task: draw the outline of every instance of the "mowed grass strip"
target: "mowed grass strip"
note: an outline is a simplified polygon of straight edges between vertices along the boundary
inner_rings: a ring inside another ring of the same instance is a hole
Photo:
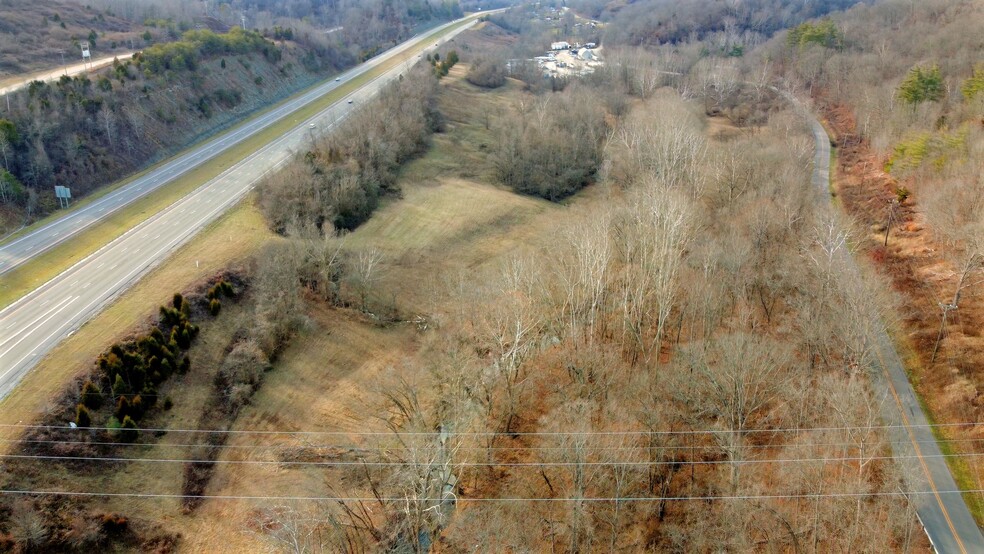
[[[296,126],[297,122],[313,116],[382,74],[410,59],[434,40],[469,23],[468,18],[448,28],[428,35],[414,47],[367,72],[347,82],[306,106],[295,111],[272,125],[169,183],[123,208],[70,239],[50,249],[4,275],[0,281],[0,309],[4,308],[118,237],[133,227],[172,204]],[[98,196],[87,199],[86,203],[115,190],[153,169],[152,167],[100,192]],[[246,123],[245,121],[230,129],[227,133]],[[22,236],[30,228],[14,236]],[[280,102],[286,102],[304,92]]]
[[[175,253],[166,262],[153,270],[112,304],[62,342],[25,376],[13,393],[0,402],[0,451],[5,451],[22,432],[19,428],[1,426],[35,422],[37,417],[76,375],[91,367],[98,355],[110,345],[138,331],[175,292],[187,290],[200,281],[236,263],[246,260],[263,244],[276,239],[252,201],[239,204],[210,225]]]

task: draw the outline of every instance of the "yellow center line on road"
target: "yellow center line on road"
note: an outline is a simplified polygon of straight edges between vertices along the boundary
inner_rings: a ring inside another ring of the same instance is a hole
[[[888,371],[880,349],[876,349],[876,354],[882,367],[882,371],[891,392],[899,409],[903,424],[908,434],[918,460],[928,481],[930,487],[955,540],[961,553],[967,554],[967,550],[959,536],[944,504],[927,465],[924,459],[916,438],[912,429],[899,395],[895,388]]]

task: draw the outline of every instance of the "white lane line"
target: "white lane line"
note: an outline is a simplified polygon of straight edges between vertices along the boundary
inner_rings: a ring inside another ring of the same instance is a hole
[[[15,334],[11,336],[2,342],[0,342],[0,346],[3,346],[18,336],[22,337],[1,354],[0,352],[0,358],[2,358],[20,343],[31,335],[32,330],[42,325],[49,320],[79,297],[66,297],[60,302]]]
[[[88,288],[92,283],[90,282],[81,287],[83,290]]]
[[[50,334],[44,339],[33,349],[18,360],[0,375],[0,383],[15,368],[19,366],[21,362],[32,355],[42,346],[46,343],[54,336],[60,332],[65,326],[71,324],[73,318],[66,318],[64,323],[56,328],[55,331]],[[62,308],[66,307],[80,297],[77,296],[72,298],[70,302]],[[26,335],[22,339],[30,335]],[[0,353],[0,357],[4,356]],[[15,344],[11,349],[17,345]],[[58,314],[53,314],[53,316]]]
[[[105,262],[101,263],[95,268],[97,269],[101,269],[105,264]]]

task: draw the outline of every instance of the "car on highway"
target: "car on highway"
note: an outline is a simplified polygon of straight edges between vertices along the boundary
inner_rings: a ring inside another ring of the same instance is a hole
[[[353,100],[351,99],[346,102],[349,104],[353,104]]]
[[[336,78],[335,81],[338,82],[342,79],[339,78]]]

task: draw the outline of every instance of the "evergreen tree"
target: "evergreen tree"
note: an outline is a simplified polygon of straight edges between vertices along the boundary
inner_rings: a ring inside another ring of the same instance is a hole
[[[127,416],[122,419],[121,429],[119,433],[120,442],[131,443],[136,441],[139,435],[136,423],[131,417]]]
[[[117,374],[112,389],[114,396],[119,396],[127,394],[131,392],[128,384],[123,379],[122,375]]]
[[[80,427],[91,427],[91,416],[89,411],[84,404],[77,404],[75,423]]]
[[[103,403],[102,395],[100,389],[91,380],[87,380],[84,384],[80,396],[81,403],[85,405],[88,408],[95,410],[99,409]]]
[[[926,101],[938,101],[942,99],[944,92],[942,77],[938,66],[927,68],[916,66],[911,69],[899,88],[899,98],[910,104],[917,104]]]

